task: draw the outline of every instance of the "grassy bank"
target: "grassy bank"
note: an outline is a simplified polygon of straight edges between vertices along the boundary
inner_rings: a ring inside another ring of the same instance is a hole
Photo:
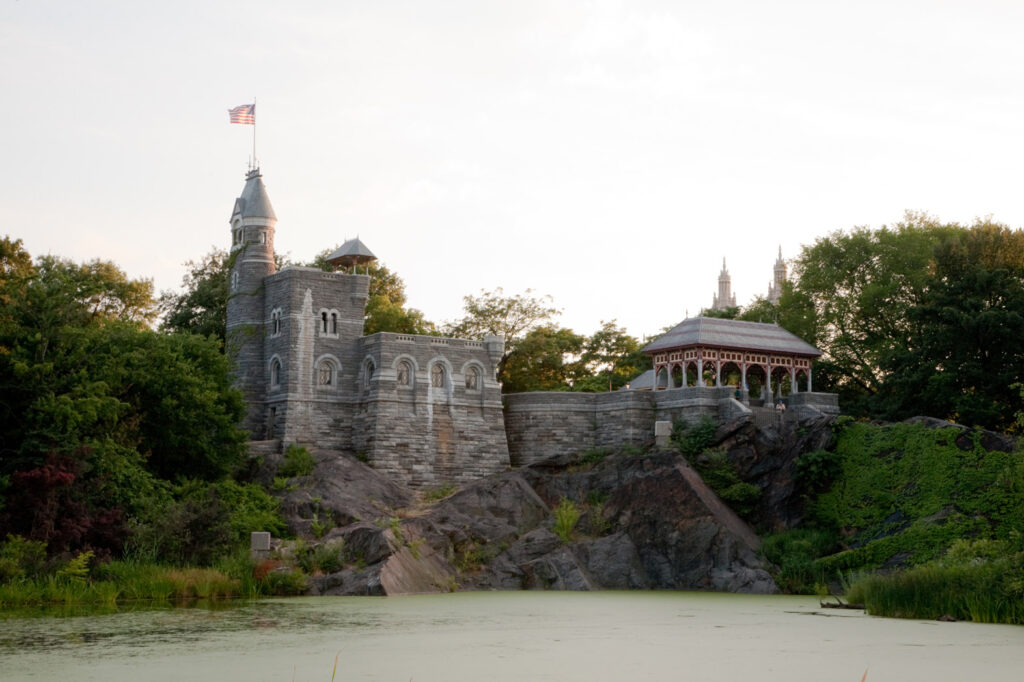
[[[82,604],[111,605],[130,602],[177,602],[198,599],[211,600],[229,598],[298,594],[306,590],[306,576],[296,568],[278,566],[274,561],[254,562],[245,554],[220,561],[216,567],[177,567],[127,561],[114,561],[73,573],[63,572],[42,576],[23,576],[0,584],[0,608],[57,604]]]
[[[795,593],[822,593],[850,582],[848,600],[865,604],[871,614],[923,618],[950,617],[985,622],[1022,623],[1024,597],[1024,453],[985,449],[983,434],[951,429],[931,429],[919,424],[882,425],[845,421],[837,429],[834,449],[807,453],[796,461],[796,484],[806,501],[804,526],[765,537],[762,552],[777,568],[775,579],[784,591]]]
[[[1024,553],[999,556],[1006,549],[1003,543],[961,541],[955,544],[944,559],[888,575],[872,574],[855,580],[846,596],[852,602],[863,603],[867,611],[874,615],[894,617],[936,619],[945,617],[987,623],[1024,624]]]

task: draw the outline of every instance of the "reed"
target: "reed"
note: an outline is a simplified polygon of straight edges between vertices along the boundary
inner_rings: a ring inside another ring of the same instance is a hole
[[[284,568],[256,577],[252,561],[235,561],[219,568],[172,567],[129,561],[121,562],[115,561],[97,567],[91,577],[70,579],[56,576],[26,577],[0,584],[0,607],[87,604],[112,606],[132,602],[164,602],[217,599],[300,593],[306,590],[306,577],[301,571]]]
[[[938,619],[944,617],[988,623],[1024,624],[1024,563],[1020,554],[995,560],[977,560],[966,563],[931,563],[888,575],[875,574],[862,577],[853,582],[847,595],[849,601],[864,604],[868,612],[874,615],[893,617]]]

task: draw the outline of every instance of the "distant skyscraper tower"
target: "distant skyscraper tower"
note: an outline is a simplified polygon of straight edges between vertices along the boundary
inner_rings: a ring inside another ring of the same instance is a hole
[[[736,298],[731,292],[731,278],[726,267],[725,257],[723,260],[723,267],[718,279],[718,294],[713,297],[713,301],[712,310],[720,311],[732,307],[736,307]]]
[[[768,295],[768,299],[772,304],[777,304],[782,294],[783,285],[787,280],[787,267],[782,257],[781,248],[780,244],[777,261],[774,266],[774,281],[769,284]]]

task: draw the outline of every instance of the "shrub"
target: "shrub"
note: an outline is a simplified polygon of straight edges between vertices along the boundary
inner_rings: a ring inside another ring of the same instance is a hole
[[[94,557],[94,553],[91,550],[78,553],[80,554],[69,561],[56,572],[56,577],[58,580],[71,581],[85,581],[89,574],[89,563]]]
[[[297,545],[295,553],[296,562],[303,571],[309,574],[315,574],[320,573],[325,574],[334,573],[342,569],[343,563],[341,557],[344,550],[344,545],[341,541],[330,544],[319,544],[310,546],[303,544]]]
[[[19,535],[8,534],[5,542],[0,545],[0,583],[8,582],[28,576],[40,575],[44,569],[46,558],[46,542],[29,540]]]
[[[288,478],[311,475],[315,467],[315,462],[312,455],[305,447],[293,444],[286,450],[282,464],[278,469],[278,476]]]
[[[423,495],[423,500],[428,503],[435,502],[450,496],[456,491],[456,485],[449,483],[426,491]]]
[[[553,531],[566,543],[570,543],[571,534],[580,518],[581,514],[579,507],[572,501],[567,498],[563,498],[554,512],[555,520]]]
[[[740,481],[727,487],[719,493],[720,498],[741,517],[749,517],[756,509],[761,498],[762,490],[756,485]]]
[[[697,424],[691,425],[683,419],[676,419],[673,423],[673,430],[670,439],[675,442],[681,453],[689,458],[700,454],[714,442],[714,436],[717,429],[717,424],[715,420],[705,416]]]
[[[596,464],[602,461],[609,456],[613,451],[609,448],[605,448],[599,447],[595,448],[589,449],[581,453],[579,460],[581,464]]]
[[[838,538],[833,532],[817,529],[794,529],[780,533],[764,536],[761,551],[767,560],[777,567],[774,578],[784,592],[791,593],[811,594],[815,592],[816,585],[827,582],[838,574],[831,573],[817,562],[818,558],[834,552],[838,546]]]
[[[795,482],[798,487],[806,495],[816,494],[827,490],[842,471],[840,458],[837,453],[824,450],[816,450],[800,455],[796,461]]]

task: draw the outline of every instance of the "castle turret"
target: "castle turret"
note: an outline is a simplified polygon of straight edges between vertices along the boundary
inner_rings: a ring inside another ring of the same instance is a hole
[[[736,298],[731,292],[731,278],[727,269],[725,258],[723,258],[723,266],[718,279],[718,294],[713,297],[713,301],[712,310],[724,310],[727,308],[736,306]]]
[[[263,406],[266,384],[264,354],[264,278],[275,272],[274,253],[274,231],[277,220],[258,169],[253,169],[246,176],[246,183],[240,196],[236,199],[230,220],[232,240],[227,308],[227,350],[234,363],[235,386],[243,392],[248,408],[243,427],[258,438],[263,430]]]

